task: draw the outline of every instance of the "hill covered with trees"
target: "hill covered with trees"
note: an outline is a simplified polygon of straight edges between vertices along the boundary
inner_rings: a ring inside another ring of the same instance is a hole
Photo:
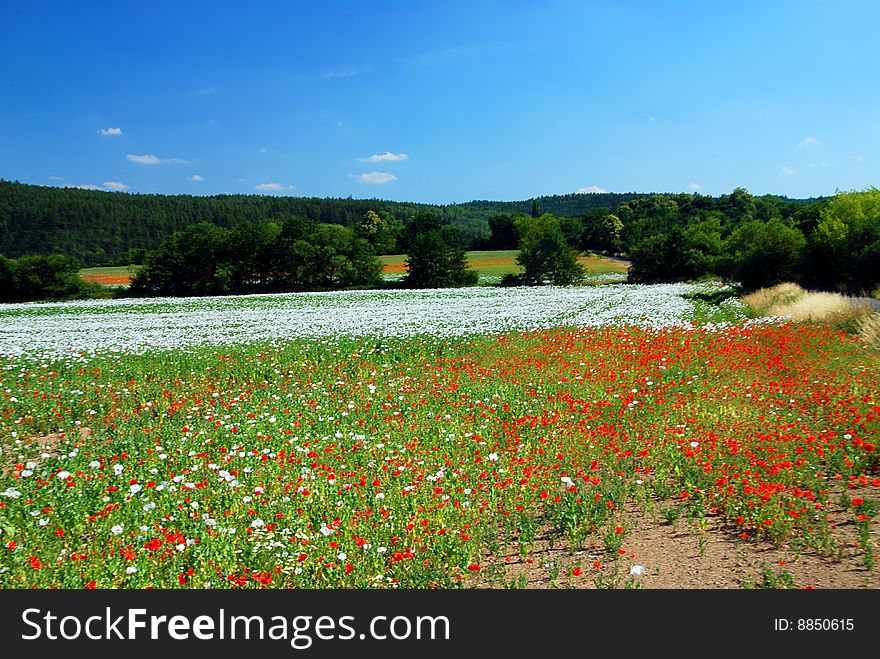
[[[0,180],[0,253],[13,259],[25,255],[60,253],[79,259],[85,266],[142,263],[146,252],[157,248],[166,237],[196,223],[207,222],[229,230],[238,224],[268,221],[282,223],[297,216],[321,224],[338,224],[352,229],[361,222],[368,211],[387,213],[405,225],[419,213],[430,213],[459,230],[469,249],[516,249],[516,239],[512,231],[514,215],[522,214],[536,216],[546,213],[565,218],[602,218],[619,207],[652,195],[629,193],[568,194],[542,197],[521,201],[473,201],[461,204],[439,205],[394,202],[380,199],[318,198],[253,195],[228,195],[206,196],[137,194],[30,185]],[[711,205],[715,198],[664,194],[655,197],[668,200],[699,199],[703,205]],[[773,196],[774,204],[798,208],[809,201],[795,201]],[[400,248],[392,243],[381,247],[392,251]]]
[[[693,194],[579,194],[544,197],[518,202],[475,201],[456,205],[413,204],[375,199],[342,199],[233,195],[206,197],[131,194],[36,186],[0,181],[0,253],[9,261],[3,269],[20,290],[32,290],[30,272],[43,272],[27,259],[34,256],[63,255],[72,263],[91,265],[143,263],[148,266],[132,289],[147,294],[198,294],[268,290],[314,290],[377,284],[376,254],[408,253],[413,264],[457,261],[465,249],[521,249],[525,278],[507,283],[564,282],[576,279],[576,268],[561,263],[573,260],[573,253],[589,251],[626,256],[631,260],[630,281],[640,284],[715,276],[740,282],[747,291],[791,279],[810,287],[858,293],[872,292],[880,282],[880,190],[841,192],[831,198],[796,200],[770,195],[758,197],[741,188],[716,197]],[[450,243],[454,234],[454,254],[439,257],[426,247]],[[427,267],[424,281],[408,278],[410,285],[443,285]],[[467,283],[457,273],[449,282]],[[65,287],[55,283],[45,290],[58,291]]]

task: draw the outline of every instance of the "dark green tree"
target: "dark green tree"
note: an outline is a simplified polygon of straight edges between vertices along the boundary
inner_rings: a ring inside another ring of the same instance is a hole
[[[373,247],[376,254],[393,254],[398,253],[398,240],[403,230],[403,223],[390,213],[386,211],[380,211],[368,210],[364,216],[363,220],[355,226],[355,231],[358,236],[368,241]]]
[[[525,285],[540,285],[544,284],[567,285],[573,283],[583,277],[583,269],[577,260],[577,253],[567,242],[560,226],[559,219],[550,214],[544,214],[538,218],[523,217],[517,222],[520,252],[516,262],[524,269],[519,281]]]
[[[226,294],[232,291],[234,275],[228,261],[229,231],[207,222],[200,222],[170,236],[156,250],[148,255],[144,266],[134,278],[130,289],[133,294],[182,296]]]
[[[836,287],[852,293],[869,293],[880,284],[880,189],[870,188],[860,191],[840,192],[828,201],[820,211],[820,218],[810,240],[810,250],[819,281],[827,287]]]
[[[479,274],[468,266],[464,241],[456,228],[449,225],[444,225],[434,214],[420,214],[414,218],[406,228],[404,237],[407,253],[407,274],[403,281],[407,287],[418,288],[433,288],[456,287],[477,284]]]
[[[685,255],[681,248],[683,241],[683,233],[680,228],[676,227],[666,232],[657,233],[644,238],[631,249],[629,254],[631,265],[628,272],[628,281],[635,283],[655,283],[676,281],[684,278],[682,273],[687,270]]]
[[[10,260],[0,255],[0,302],[17,302],[47,300],[60,300],[78,298],[109,297],[108,291],[100,285],[87,283],[80,278],[78,272],[80,268],[79,261],[61,254],[29,255]]]
[[[744,290],[749,291],[774,285],[792,279],[801,265],[806,243],[804,235],[796,228],[787,225],[777,218],[766,223],[754,220],[744,222],[737,227],[726,242],[726,260],[723,269],[728,276],[740,282]]]

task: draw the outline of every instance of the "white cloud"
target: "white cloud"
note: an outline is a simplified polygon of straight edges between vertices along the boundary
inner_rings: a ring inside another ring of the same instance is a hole
[[[582,187],[576,190],[576,194],[598,194],[605,193],[608,191],[606,189],[596,185],[589,185],[591,186]]]
[[[104,136],[121,136],[123,133],[120,127],[109,127],[107,128],[103,128],[96,131],[100,134]]]
[[[781,168],[784,173],[788,176],[795,176],[796,174],[796,170],[786,166],[782,166]]]
[[[255,190],[266,191],[274,191],[289,190],[293,190],[293,186],[283,186],[282,184],[275,182],[268,183],[262,183],[255,186]]]
[[[797,145],[800,147],[815,145],[820,145],[823,143],[815,137],[810,137],[808,136]]]
[[[864,156],[858,155],[854,156],[854,157],[856,161],[862,162],[865,160]]]
[[[64,186],[67,187],[73,187],[78,189],[87,190],[99,190],[103,189],[98,186],[90,184],[80,184],[82,185],[68,186]]]
[[[66,180],[62,177],[53,175],[48,178],[51,180],[59,181],[63,181]]]
[[[383,172],[373,171],[373,172],[358,174],[359,175],[352,174],[348,174],[348,176],[361,183],[374,184],[385,184],[393,181],[397,179],[397,177],[391,173],[387,172]]]
[[[696,191],[700,190],[703,186],[698,183],[694,182],[690,184],[689,183],[688,189],[695,192]]]
[[[649,121],[654,122],[656,121],[656,117],[653,116],[649,116]]]
[[[148,165],[157,164],[161,162],[159,158],[153,155],[135,155],[129,154],[125,157],[131,162]]]
[[[154,155],[137,155],[129,154],[125,157],[130,161],[138,164],[151,165],[163,163],[174,164],[191,164],[197,161],[193,160],[186,160],[175,158],[160,159]]]
[[[122,191],[127,190],[129,186],[121,182],[117,181],[106,181],[103,185],[105,189],[116,191]]]
[[[407,160],[410,157],[404,153],[395,153],[388,151],[381,154],[374,154],[364,158],[359,158],[363,162],[372,162],[395,161]]]
[[[194,175],[188,178],[188,180],[195,182],[200,182],[204,181],[204,179],[201,175],[197,174],[194,174]]]

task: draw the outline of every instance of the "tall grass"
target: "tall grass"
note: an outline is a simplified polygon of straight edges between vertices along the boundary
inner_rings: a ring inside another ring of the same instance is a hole
[[[880,313],[871,313],[859,319],[858,324],[858,336],[875,349],[880,349]]]
[[[868,298],[855,298],[836,293],[808,291],[793,283],[784,283],[773,287],[759,290],[743,297],[743,301],[759,314],[769,316],[786,317],[796,322],[820,323],[861,336],[870,343],[869,337],[873,336],[876,345],[879,322],[872,303]]]

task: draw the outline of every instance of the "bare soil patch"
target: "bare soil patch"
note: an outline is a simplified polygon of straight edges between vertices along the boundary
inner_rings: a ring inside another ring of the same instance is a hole
[[[485,559],[482,570],[471,578],[470,586],[480,588],[588,588],[718,589],[763,588],[871,589],[880,588],[880,560],[871,571],[863,565],[864,554],[859,544],[852,512],[836,507],[827,514],[833,519],[832,534],[838,550],[829,557],[811,549],[798,550],[789,546],[776,547],[767,541],[741,538],[738,529],[727,525],[717,516],[705,517],[705,530],[683,517],[669,524],[659,513],[664,504],[656,504],[651,512],[629,506],[621,521],[627,529],[620,552],[609,556],[599,538],[591,537],[583,546],[574,546],[565,538],[551,538],[550,529],[544,529],[526,555],[521,555],[517,543],[510,543],[498,556]],[[870,541],[876,557],[880,548],[877,520],[871,526]],[[858,490],[851,490],[849,496],[858,496]]]

